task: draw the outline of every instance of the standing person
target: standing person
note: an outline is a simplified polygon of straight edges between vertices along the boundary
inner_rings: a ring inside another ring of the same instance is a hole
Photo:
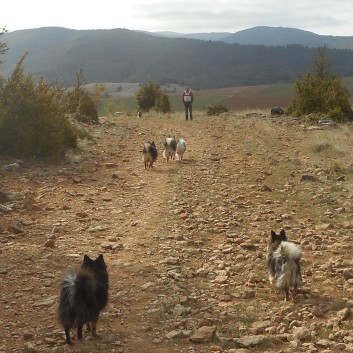
[[[190,90],[189,86],[186,86],[182,96],[182,100],[184,104],[185,110],[185,114],[186,120],[188,120],[188,116],[190,116],[190,120],[192,120],[192,110],[193,98],[193,94]]]

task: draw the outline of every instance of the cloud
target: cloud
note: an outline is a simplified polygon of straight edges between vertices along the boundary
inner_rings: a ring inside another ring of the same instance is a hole
[[[118,3],[114,0],[104,0],[98,3],[91,3],[81,0],[62,0],[54,9],[51,2],[40,0],[34,0],[27,2],[13,0],[2,3],[2,11],[5,15],[0,27],[6,26],[9,30],[41,27],[46,26],[59,26],[76,29],[126,28],[130,29],[152,31],[170,31],[187,33],[204,32],[233,32],[257,26],[290,27],[303,29],[320,34],[345,35],[353,35],[352,21],[353,13],[353,7],[350,0],[341,0],[337,3],[330,0],[282,0],[241,0],[167,0],[130,0]]]
[[[226,0],[220,1],[201,1],[195,0],[191,2],[183,0],[166,2],[157,0],[152,2],[138,2],[138,7],[133,7],[136,14],[137,24],[145,25],[148,18],[148,27],[155,31],[170,30],[180,32],[220,32],[225,31],[232,32],[261,25],[272,26],[291,27],[309,30],[323,34],[353,35],[351,20],[353,12],[350,0],[342,0],[338,5],[330,0],[324,0],[319,3],[315,0],[299,1],[256,0],[248,1],[230,1]]]

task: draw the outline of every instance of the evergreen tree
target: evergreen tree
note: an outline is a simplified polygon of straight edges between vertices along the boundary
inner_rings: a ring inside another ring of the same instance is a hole
[[[293,103],[287,110],[288,114],[298,116],[313,113],[320,115],[324,115],[337,121],[353,120],[353,112],[349,100],[350,94],[348,90],[341,85],[341,81],[339,77],[332,74],[326,53],[326,48],[319,48],[314,63],[314,68],[313,73],[308,73],[296,81],[295,86]]]
[[[67,147],[76,147],[79,132],[69,121],[65,115],[61,103],[62,89],[58,87],[49,85],[41,78],[37,84],[31,75],[25,74],[22,64],[26,56],[26,53],[18,62],[11,76],[8,80],[2,80],[0,86],[0,153],[3,153],[16,156],[53,156],[63,154]]]
[[[141,86],[139,90],[136,95],[136,102],[138,106],[138,110],[140,110],[143,112],[147,112],[154,108],[156,111],[160,111],[164,113],[170,112],[170,104],[169,97],[163,92],[161,90],[159,85],[151,81]]]
[[[155,104],[155,109],[160,112],[165,113],[171,112],[171,106],[169,98],[167,94],[163,92],[161,92],[158,97]]]
[[[98,122],[98,114],[95,102],[91,95],[84,90],[84,79],[83,70],[81,69],[76,73],[75,86],[73,91],[69,91],[65,96],[63,101],[68,113],[73,114],[74,118],[79,121],[87,123],[94,122]]]

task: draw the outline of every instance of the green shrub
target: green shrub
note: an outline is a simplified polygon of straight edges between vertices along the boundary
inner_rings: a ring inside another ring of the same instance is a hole
[[[72,125],[66,116],[61,103],[62,89],[54,86],[48,85],[43,78],[36,84],[32,76],[24,73],[22,65],[26,55],[24,55],[17,64],[11,76],[8,80],[2,80],[0,87],[0,153],[18,156],[53,156],[62,155],[67,147],[76,147],[78,136],[78,129]]]
[[[168,95],[163,92],[161,92],[157,99],[154,107],[156,111],[160,112],[165,113],[171,112],[171,106],[170,101]]]
[[[150,81],[150,82],[147,83],[141,86],[139,90],[136,94],[136,102],[139,110],[146,112],[150,111],[155,105],[157,99],[159,95],[160,90],[160,86]]]
[[[295,86],[293,103],[287,110],[288,114],[297,116],[314,113],[330,118],[338,122],[342,122],[346,120],[353,120],[353,112],[349,101],[350,93],[345,87],[341,86],[340,78],[331,74],[324,49],[318,50],[318,56],[316,59],[314,73],[309,73],[296,81]]]
[[[346,120],[347,115],[348,117],[350,116],[349,113],[344,113],[341,109],[341,107],[336,107],[334,108],[329,110],[327,114],[326,113],[326,117],[334,121],[341,123],[345,122],[347,119]]]
[[[215,104],[215,105],[208,107],[207,115],[218,115],[225,112],[228,112],[229,110],[228,108],[220,104]]]
[[[63,104],[68,114],[72,114],[74,118],[78,121],[86,123],[98,122],[98,114],[96,106],[92,96],[87,92],[83,88],[83,73],[82,68],[76,75],[76,79],[75,86],[73,90],[66,93],[63,98]]]
[[[149,81],[149,82],[141,86],[139,90],[136,94],[136,102],[139,110],[143,112],[149,112],[153,107],[156,111],[160,111],[164,113],[171,111],[171,107],[168,95],[161,91],[160,86],[153,82]]]

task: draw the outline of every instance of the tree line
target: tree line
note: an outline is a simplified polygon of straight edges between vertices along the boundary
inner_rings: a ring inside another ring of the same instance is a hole
[[[311,69],[316,48],[310,48],[299,45],[291,45],[279,47],[270,47],[258,45],[243,45],[183,38],[163,38],[144,33],[124,29],[79,31],[60,28],[41,28],[5,34],[5,40],[9,43],[10,49],[4,57],[3,74],[9,77],[15,64],[24,50],[29,49],[29,54],[24,65],[27,71],[32,73],[37,78],[43,76],[48,80],[60,80],[66,87],[74,85],[74,73],[82,68],[88,82],[121,82],[144,83],[152,81],[162,85],[169,83],[176,83],[183,86],[189,84],[196,90],[227,87],[279,83],[293,83],[297,77],[306,73]],[[327,55],[332,65],[332,70],[342,77],[353,76],[353,50],[327,49]]]

